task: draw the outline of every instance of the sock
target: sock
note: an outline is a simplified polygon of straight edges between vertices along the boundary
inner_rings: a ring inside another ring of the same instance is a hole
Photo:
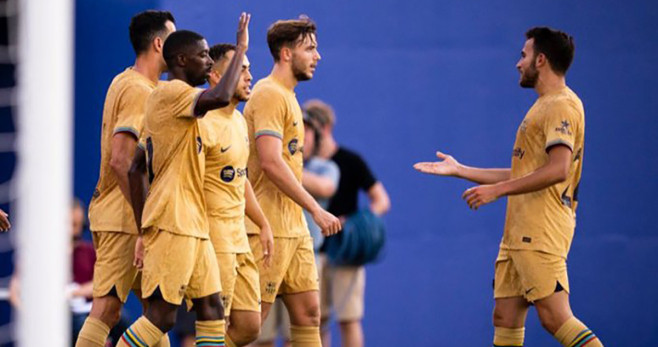
[[[196,329],[196,346],[201,347],[225,347],[225,320],[221,320],[205,321],[196,321],[195,325]]]
[[[104,323],[100,320],[92,317],[87,317],[82,327],[75,345],[77,347],[104,347],[108,336],[111,328]]]
[[[231,339],[229,335],[230,334],[226,334],[225,338],[225,342],[227,347],[237,347],[237,346]]]
[[[523,347],[524,342],[525,327],[517,328],[511,328],[495,327],[494,336],[493,347]]]
[[[153,346],[161,340],[165,334],[165,333],[161,331],[145,317],[142,316],[126,330],[119,340],[116,346],[119,347],[146,347]]]
[[[318,326],[300,326],[290,325],[291,341],[292,347],[322,347],[321,342],[320,335],[320,331]]]
[[[164,334],[164,335],[160,341],[152,346],[150,347],[170,347],[170,341],[168,335],[169,334]]]
[[[594,333],[575,317],[571,317],[559,328],[554,337],[565,347],[581,347],[585,346],[590,347],[603,347],[602,343],[598,339]]]

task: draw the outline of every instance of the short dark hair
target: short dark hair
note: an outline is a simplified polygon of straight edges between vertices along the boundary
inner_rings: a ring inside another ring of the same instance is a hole
[[[209,54],[213,61],[216,63],[220,60],[230,51],[235,51],[236,49],[236,45],[231,43],[221,43],[212,46],[209,51]]]
[[[191,46],[204,39],[204,37],[198,33],[186,30],[180,30],[169,35],[164,44],[163,49],[163,57],[165,61],[170,68],[174,65],[176,56],[183,53]]]
[[[270,51],[275,61],[279,61],[279,55],[282,47],[285,46],[291,47],[299,41],[302,41],[312,34],[316,34],[316,25],[308,16],[300,16],[300,18],[293,20],[280,20],[272,24],[269,28],[267,34],[267,40]]]
[[[166,22],[169,21],[176,23],[173,16],[169,11],[147,10],[132,17],[129,28],[130,38],[134,50],[137,55],[148,50],[150,44],[156,36],[162,35],[166,28]]]
[[[573,60],[575,48],[573,37],[564,32],[547,27],[534,27],[527,31],[525,35],[527,39],[534,39],[533,47],[536,55],[540,53],[544,54],[547,58],[553,71],[561,75],[565,75]]]

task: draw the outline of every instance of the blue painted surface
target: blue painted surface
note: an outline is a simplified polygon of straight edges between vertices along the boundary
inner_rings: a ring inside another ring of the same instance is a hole
[[[505,199],[473,213],[459,197],[471,184],[453,179],[422,176],[411,169],[413,162],[432,159],[436,149],[450,153],[466,164],[481,166],[509,166],[516,128],[535,98],[534,91],[518,88],[518,74],[514,67],[524,40],[523,32],[533,25],[549,25],[569,32],[576,38],[576,56],[567,82],[580,96],[586,107],[586,146],[576,236],[569,259],[573,310],[609,346],[658,346],[658,281],[655,275],[658,264],[658,231],[654,216],[658,191],[658,138],[656,68],[658,57],[658,4],[652,2],[578,1],[489,2],[485,1],[323,1],[282,0],[237,2],[201,0],[193,2],[172,1],[77,1],[75,194],[87,200],[91,197],[98,173],[101,110],[106,88],[115,74],[132,63],[133,55],[126,33],[129,17],[139,10],[158,5],[175,13],[179,28],[195,30],[206,36],[210,44],[235,40],[236,19],[242,9],[252,12],[250,59],[255,80],[269,74],[272,63],[265,41],[265,30],[274,20],[306,13],[318,23],[321,60],[314,80],[299,85],[296,92],[301,101],[318,96],[334,106],[338,119],[336,134],[340,142],[362,153],[392,196],[393,209],[386,219],[389,234],[385,260],[368,268],[365,330],[368,347],[394,343],[409,346],[490,346],[493,330],[491,326],[493,264],[504,221]],[[526,346],[554,346],[558,344],[541,328],[532,310],[527,323]]]

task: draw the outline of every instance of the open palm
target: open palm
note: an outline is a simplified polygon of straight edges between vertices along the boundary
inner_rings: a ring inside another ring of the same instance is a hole
[[[440,161],[432,162],[419,162],[414,165],[414,169],[420,172],[430,174],[446,176],[453,176],[457,174],[459,163],[451,156],[443,153],[437,150],[436,154]]]

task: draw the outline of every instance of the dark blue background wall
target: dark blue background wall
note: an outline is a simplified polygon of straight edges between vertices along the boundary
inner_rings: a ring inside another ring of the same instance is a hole
[[[256,80],[268,74],[272,64],[265,40],[266,27],[277,19],[309,14],[319,25],[319,47],[322,57],[314,80],[298,85],[298,99],[322,98],[334,106],[338,115],[337,138],[345,145],[361,152],[390,192],[393,208],[387,219],[389,239],[385,261],[368,269],[365,327],[368,346],[399,344],[407,346],[487,346],[493,338],[491,325],[493,264],[503,227],[505,200],[498,201],[473,213],[459,197],[471,184],[453,179],[422,176],[411,169],[413,162],[432,159],[437,148],[452,154],[466,164],[482,166],[508,166],[516,128],[535,98],[534,91],[519,88],[515,64],[524,41],[523,32],[533,25],[549,25],[569,32],[576,38],[576,55],[567,83],[581,96],[587,112],[586,148],[576,235],[569,262],[573,309],[608,346],[658,346],[658,278],[658,230],[654,221],[658,191],[658,132],[655,76],[658,57],[658,5],[653,2],[583,1],[367,1],[259,1],[237,2],[202,0],[192,2],[174,1],[77,1],[75,194],[89,200],[98,174],[101,111],[106,88],[112,77],[133,62],[127,31],[130,16],[139,10],[156,6],[173,11],[180,28],[196,30],[205,35],[210,43],[235,40],[236,19],[242,9],[252,12],[250,59]],[[556,346],[531,312],[527,325],[527,346]]]

